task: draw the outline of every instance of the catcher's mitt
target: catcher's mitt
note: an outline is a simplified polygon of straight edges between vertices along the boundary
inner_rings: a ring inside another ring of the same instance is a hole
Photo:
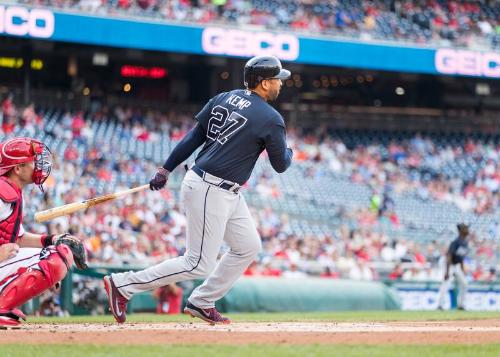
[[[87,261],[86,252],[84,247],[82,243],[75,237],[67,233],[58,236],[54,236],[54,245],[57,246],[61,244],[65,244],[68,248],[69,247],[73,255],[73,259],[75,264],[78,269],[83,270],[88,268]]]

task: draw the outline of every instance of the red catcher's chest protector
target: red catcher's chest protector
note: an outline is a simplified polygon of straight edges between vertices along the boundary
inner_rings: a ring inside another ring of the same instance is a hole
[[[8,217],[0,222],[0,245],[8,243],[13,243],[17,241],[18,235],[22,221],[22,192],[12,181],[5,177],[0,177],[0,198],[3,202],[11,205],[13,209],[12,214]]]

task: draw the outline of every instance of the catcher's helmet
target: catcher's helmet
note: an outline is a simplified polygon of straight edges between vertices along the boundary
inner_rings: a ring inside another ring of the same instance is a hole
[[[282,79],[286,79],[290,77],[290,71],[283,69],[280,60],[274,56],[257,56],[250,59],[246,64],[244,68],[244,84],[246,88],[251,89],[255,88],[262,80],[274,78]]]
[[[35,184],[40,185],[46,180],[50,173],[52,164],[50,151],[46,145],[39,141],[34,139],[23,137],[14,137],[0,144],[0,176],[6,175],[11,169],[17,165],[33,161],[35,162],[35,166],[32,179]]]

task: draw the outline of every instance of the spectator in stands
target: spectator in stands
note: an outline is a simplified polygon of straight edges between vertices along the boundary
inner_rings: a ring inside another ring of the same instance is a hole
[[[174,283],[169,285],[162,287],[154,291],[153,295],[158,299],[157,303],[156,314],[179,314],[181,311],[182,300],[183,294],[183,289]]]
[[[404,271],[400,263],[397,263],[394,267],[394,268],[387,277],[391,280],[397,280],[402,279],[404,272]]]
[[[320,275],[321,278],[331,278],[336,279],[340,277],[340,275],[338,272],[332,271],[332,269],[328,266],[326,266],[324,270]]]
[[[243,275],[246,276],[256,276],[260,275],[260,273],[258,269],[258,263],[259,262],[255,261],[248,266]]]
[[[112,16],[138,16],[160,18],[182,22],[203,23],[249,24],[273,29],[279,27],[285,30],[291,29],[295,32],[321,33],[336,36],[350,36],[365,39],[414,41],[415,43],[448,44],[465,47],[474,43],[474,36],[486,38],[494,49],[500,42],[500,28],[496,1],[468,1],[464,3],[449,1],[432,1],[424,6],[418,3],[402,0],[376,2],[365,0],[351,2],[348,6],[343,2],[326,2],[294,0],[287,2],[287,6],[279,6],[281,2],[252,0],[246,1],[232,1],[222,0],[202,1],[133,0],[101,1],[97,0],[36,0],[34,4],[74,9],[85,12],[105,14]],[[34,1],[24,1],[30,3]]]
[[[289,269],[284,271],[282,275],[284,279],[285,278],[295,279],[298,278],[304,278],[307,276],[304,272],[300,270],[296,262],[290,262]]]

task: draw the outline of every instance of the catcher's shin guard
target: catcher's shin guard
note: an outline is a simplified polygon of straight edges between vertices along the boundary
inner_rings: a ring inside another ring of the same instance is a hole
[[[4,283],[5,285],[0,292],[0,312],[8,310],[12,310],[16,307],[21,305],[52,287],[63,279],[66,275],[73,262],[73,257],[69,248],[62,244],[61,245],[42,250],[40,260],[37,265],[26,268],[21,268],[13,275],[7,278]]]

